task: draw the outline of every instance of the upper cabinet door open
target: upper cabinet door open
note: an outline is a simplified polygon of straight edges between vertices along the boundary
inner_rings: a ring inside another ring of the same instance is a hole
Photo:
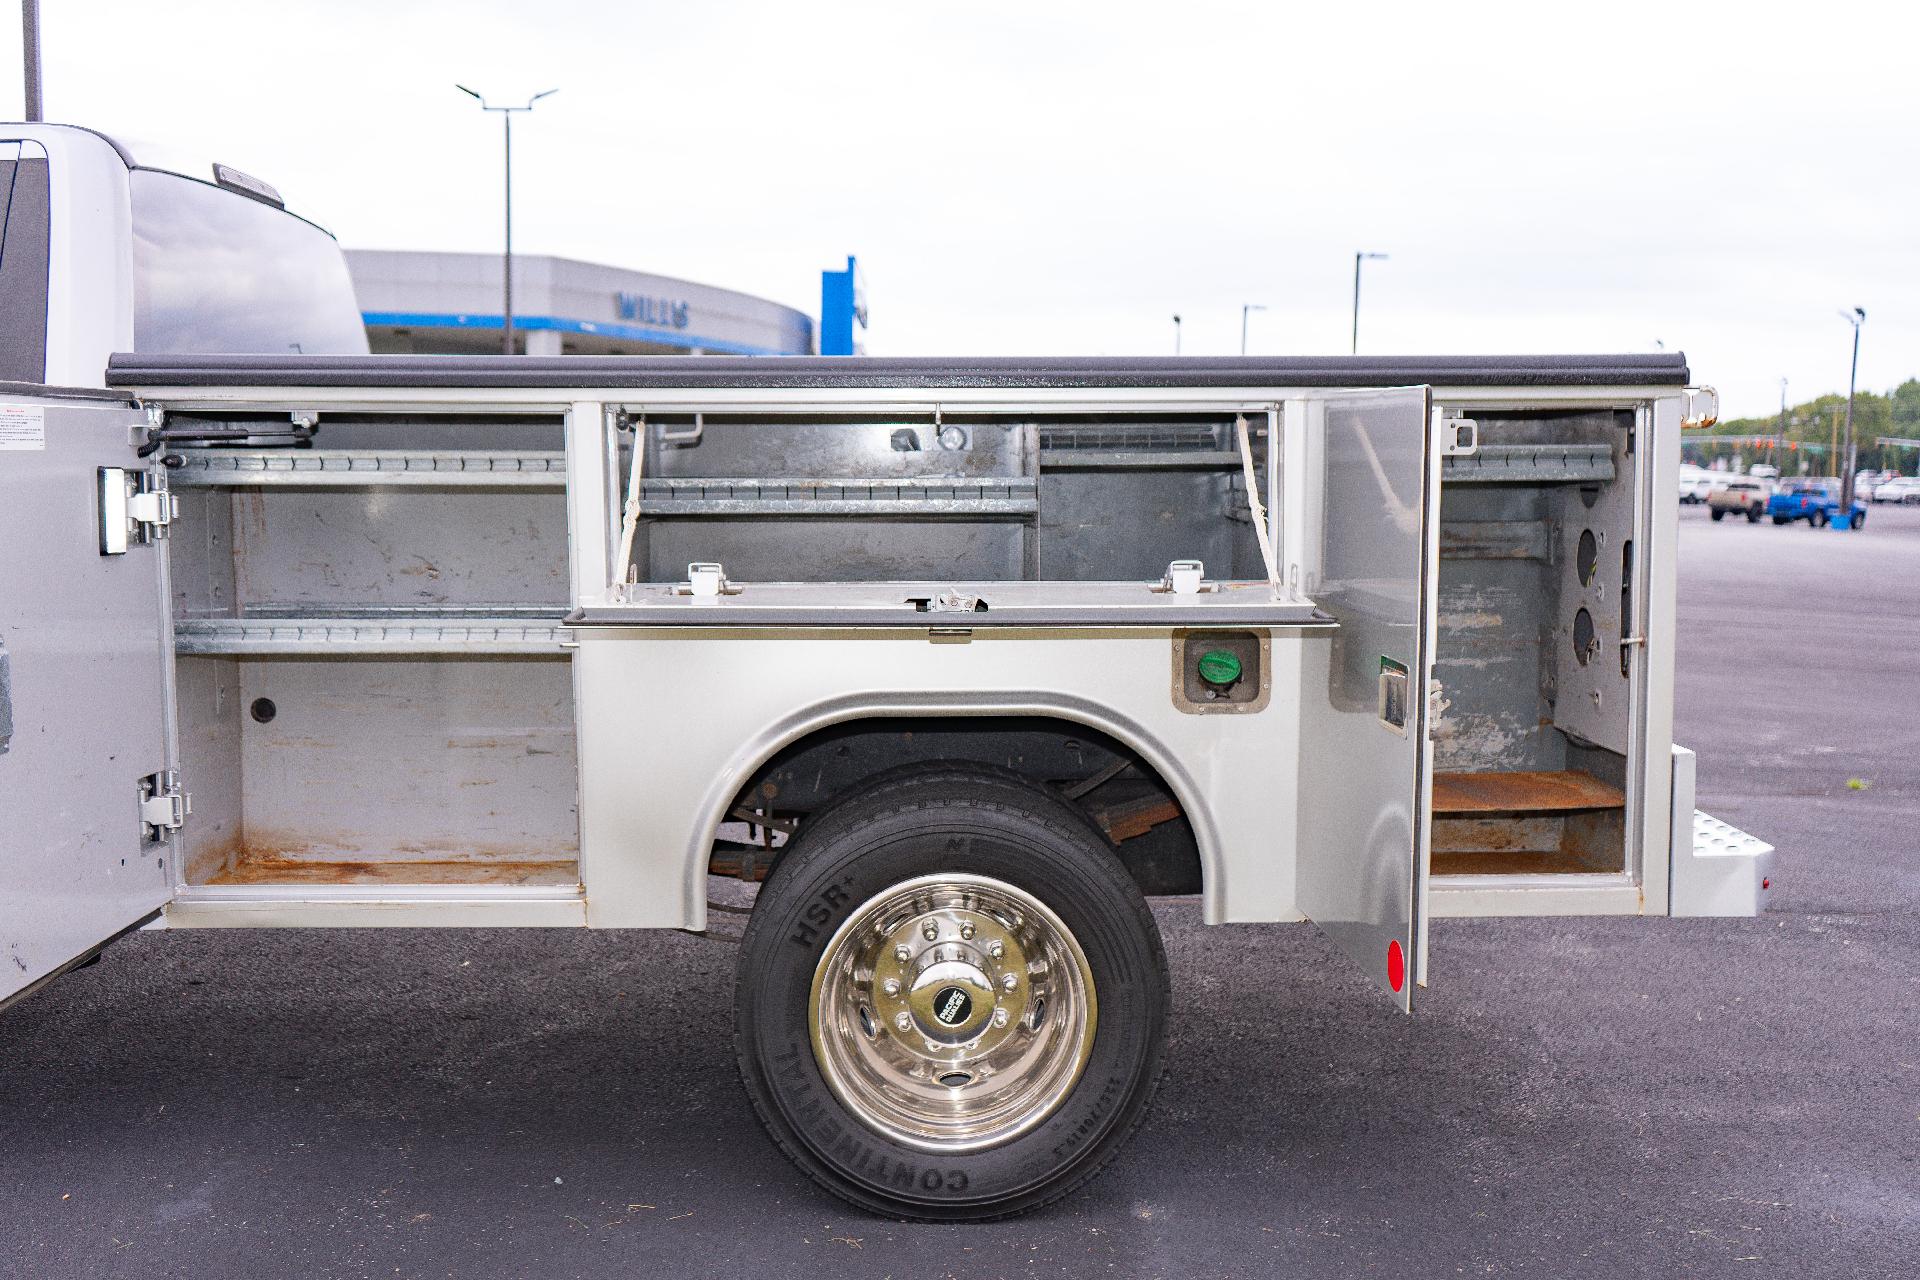
[[[1438,471],[1428,388],[1333,393],[1287,403],[1285,467],[1299,469],[1287,491],[1307,498],[1283,529],[1283,556],[1307,593],[1338,622],[1337,630],[1308,637],[1302,646],[1297,833],[1297,899],[1299,907],[1407,1011],[1413,987],[1420,978],[1422,885],[1427,858],[1431,764],[1428,691],[1433,657],[1437,571]]]

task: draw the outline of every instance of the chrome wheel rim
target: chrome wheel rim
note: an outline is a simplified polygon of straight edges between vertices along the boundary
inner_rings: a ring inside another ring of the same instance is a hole
[[[815,970],[809,998],[810,1033],[817,1063],[836,1098],[867,1126],[912,1147],[945,1152],[978,1150],[1003,1143],[1037,1126],[1065,1100],[1085,1068],[1093,1040],[1097,1011],[1095,988],[1085,954],[1065,923],[1039,899],[1006,882],[975,875],[935,874],[892,885],[857,908],[831,938]]]

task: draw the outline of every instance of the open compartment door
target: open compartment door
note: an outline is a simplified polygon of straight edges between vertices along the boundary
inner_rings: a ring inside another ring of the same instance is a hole
[[[168,692],[171,660],[163,535],[172,512],[161,469],[139,461],[129,437],[145,416],[123,402],[0,397],[0,816],[0,1005],[146,918],[172,896],[172,837],[185,816],[186,798],[178,790]]]
[[[1333,393],[1288,405],[1288,465],[1301,471],[1287,489],[1304,497],[1305,517],[1289,522],[1285,556],[1317,604],[1339,623],[1336,631],[1303,642],[1299,729],[1297,904],[1405,1010],[1410,1010],[1412,987],[1422,979],[1424,891],[1430,824],[1431,750],[1428,723],[1437,573],[1438,471],[1428,388]]]

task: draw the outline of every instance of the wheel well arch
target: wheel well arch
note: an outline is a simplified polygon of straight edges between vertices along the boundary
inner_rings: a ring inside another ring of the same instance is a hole
[[[689,907],[703,920],[706,875],[721,828],[739,808],[763,804],[778,815],[785,805],[805,809],[882,771],[863,767],[879,748],[888,767],[902,763],[901,744],[917,739],[925,760],[975,759],[1004,764],[1048,784],[1077,778],[1059,767],[1079,756],[1082,783],[1120,759],[1126,762],[1124,793],[1165,795],[1177,809],[1176,817],[1159,819],[1142,837],[1114,841],[1117,855],[1148,893],[1199,893],[1210,904],[1225,900],[1223,850],[1199,785],[1171,750],[1143,727],[1109,708],[1067,695],[1025,692],[1006,696],[961,695],[939,700],[861,694],[832,699],[790,712],[744,742],[699,800],[701,817],[688,858]],[[803,770],[822,782],[796,795],[790,785]],[[844,749],[842,768],[823,768],[823,755]],[[1062,793],[1106,828],[1097,809]],[[1034,751],[1050,741],[1055,750]]]

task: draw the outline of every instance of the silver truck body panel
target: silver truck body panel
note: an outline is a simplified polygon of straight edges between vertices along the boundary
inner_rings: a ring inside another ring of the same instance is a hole
[[[174,768],[164,545],[135,543],[114,554],[102,554],[101,468],[124,468],[132,459],[128,433],[146,419],[129,405],[0,397],[0,471],[6,482],[0,517],[0,644],[11,727],[0,751],[0,1001],[21,991],[160,908],[172,894],[172,833],[143,822],[141,780]],[[126,536],[124,516],[113,533]]]
[[[181,771],[197,799],[154,894],[172,925],[574,925],[703,928],[713,839],[763,765],[826,727],[871,719],[1000,723],[1012,716],[1104,735],[1161,782],[1188,825],[1208,921],[1316,918],[1403,1004],[1427,972],[1425,922],[1435,915],[1733,909],[1759,863],[1744,844],[1711,866],[1724,892],[1679,887],[1671,742],[1674,510],[1685,366],[1669,357],[1482,361],[354,360],[209,357],[118,361],[115,374],[165,423],[319,421],[317,449],[168,447],[179,514],[151,580],[172,606],[156,695],[181,721]],[[1258,704],[1192,709],[1188,637],[1239,632],[1261,653]],[[1154,589],[1168,561],[1193,555],[1225,589],[1188,597]],[[719,560],[740,591],[694,599],[680,589],[690,560]],[[632,584],[624,583],[621,518],[630,479],[636,504]],[[1268,500],[1276,588],[1254,535],[1255,498]],[[1245,418],[1260,466],[1251,495],[1232,428]],[[0,455],[6,492],[46,487]],[[1443,418],[1478,419],[1477,448],[1460,446]],[[15,697],[18,724],[46,723],[48,711]]]

